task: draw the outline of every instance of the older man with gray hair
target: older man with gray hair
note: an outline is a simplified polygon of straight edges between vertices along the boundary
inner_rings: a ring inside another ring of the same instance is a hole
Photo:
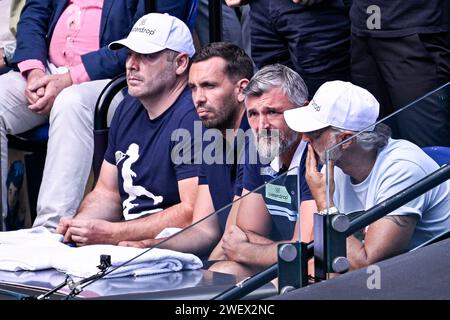
[[[261,160],[254,164],[246,160],[243,177],[243,195],[263,185],[264,187],[245,196],[240,202],[236,222],[222,238],[222,247],[226,260],[217,263],[209,269],[216,271],[247,276],[253,274],[275,263],[277,259],[277,245],[281,242],[299,238],[297,223],[300,222],[300,231],[302,241],[309,242],[312,236],[312,217],[316,207],[304,178],[306,154],[306,143],[302,141],[302,137],[287,126],[282,112],[306,105],[308,95],[308,91],[304,81],[296,72],[283,65],[276,64],[264,67],[255,74],[244,90],[248,121],[252,130]],[[302,211],[299,222],[298,211]],[[299,180],[301,185],[296,187]]]
[[[285,119],[290,128],[303,133],[304,139],[309,142],[306,166],[306,177],[319,211],[325,213],[348,213],[369,209],[416,182],[439,168],[437,164],[418,147],[409,141],[390,139],[390,128],[383,124],[373,126],[379,114],[379,102],[366,90],[348,82],[332,81],[321,85],[308,107],[285,111]],[[450,182],[447,181],[415,199],[368,226],[365,231],[365,238],[362,242],[352,235],[347,240],[347,252],[352,269],[361,268],[409,250],[450,229]],[[333,148],[329,155],[330,161],[329,168],[332,179],[329,185],[331,199],[328,207],[326,199],[326,175],[317,170],[317,160],[324,165],[326,150]],[[362,132],[354,137],[357,132]]]

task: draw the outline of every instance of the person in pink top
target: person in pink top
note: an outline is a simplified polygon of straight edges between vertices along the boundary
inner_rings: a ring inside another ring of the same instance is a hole
[[[72,216],[76,211],[82,198],[91,167],[93,151],[93,120],[95,103],[101,91],[112,77],[124,72],[127,53],[126,49],[113,52],[108,50],[107,46],[110,42],[126,37],[132,26],[144,13],[144,0],[139,0],[27,0],[18,23],[17,38],[17,47],[12,61],[19,69],[0,76],[0,134],[2,182],[5,186],[7,167],[7,134],[18,134],[49,121],[50,125],[47,157],[37,205],[37,216],[33,226],[44,226],[54,231],[61,216]],[[157,11],[185,18],[186,1],[170,0],[158,2]],[[2,194],[2,215],[6,216],[6,194]]]

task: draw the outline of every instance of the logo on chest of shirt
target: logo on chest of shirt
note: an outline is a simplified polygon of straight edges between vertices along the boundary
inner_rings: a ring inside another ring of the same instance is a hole
[[[163,201],[163,197],[155,195],[142,186],[134,184],[134,179],[138,177],[141,173],[132,171],[132,165],[139,160],[139,145],[135,143],[131,143],[126,152],[116,151],[115,154],[116,166],[118,166],[121,161],[124,160],[121,170],[121,174],[123,182],[123,189],[129,196],[123,203],[123,213],[126,218],[130,210],[139,206],[139,202],[132,202],[139,197],[146,197],[152,199],[155,206]],[[153,210],[138,212],[140,215],[147,214],[152,212],[156,209],[151,209]]]

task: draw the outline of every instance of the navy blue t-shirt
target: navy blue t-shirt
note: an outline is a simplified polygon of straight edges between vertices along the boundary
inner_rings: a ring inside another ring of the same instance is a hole
[[[216,143],[223,151],[221,155],[221,163],[213,163],[209,164],[204,161],[199,172],[199,184],[203,185],[207,184],[210,192],[214,207],[216,211],[224,207],[232,202],[235,196],[240,196],[242,192],[243,166],[242,158],[244,155],[242,151],[246,150],[246,146],[242,143],[248,144],[244,141],[235,139],[233,148],[226,147],[227,143],[225,139],[221,141],[213,141],[212,144]],[[231,206],[218,213],[220,226],[223,233],[226,222]],[[240,124],[241,133],[245,132],[250,129],[245,113]]]
[[[180,143],[193,143],[194,137],[194,121],[200,121],[193,105],[190,88],[186,88],[171,107],[155,119],[150,120],[148,113],[139,100],[127,95],[116,111],[113,118],[109,133],[108,147],[104,159],[118,168],[118,185],[123,208],[123,215],[126,220],[133,219],[143,215],[160,211],[179,203],[180,199],[178,187],[178,181],[197,176],[199,167],[194,162],[194,155],[191,149],[182,149],[177,153],[179,157],[172,156],[173,151],[180,147]],[[171,136],[176,132],[184,134],[188,141],[177,140]],[[180,156],[184,156],[188,161],[180,162]]]
[[[298,205],[301,201],[312,200],[313,198],[305,178],[306,163],[306,142],[302,141],[296,151],[291,164],[292,168],[298,165],[298,170],[279,170],[278,172],[272,168],[270,164],[266,165],[258,164],[246,164],[244,170],[243,185],[245,189],[251,191],[265,184],[265,186],[257,190],[263,197],[272,220],[272,227],[270,237],[272,241],[290,240],[294,233],[295,224],[297,219]],[[300,187],[297,191],[297,173],[300,174]],[[300,197],[296,196],[300,191]],[[283,175],[286,171],[290,171],[288,173]]]

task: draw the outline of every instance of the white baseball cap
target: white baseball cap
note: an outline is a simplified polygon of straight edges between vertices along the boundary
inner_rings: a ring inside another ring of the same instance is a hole
[[[349,82],[339,81],[331,81],[323,84],[318,90],[311,101],[308,106],[288,110],[283,113],[287,124],[292,129],[299,132],[312,132],[330,126],[352,131],[361,131],[368,128],[376,122],[379,112],[379,104],[375,97],[368,91]]]
[[[146,54],[155,53],[166,49],[170,49],[182,53],[186,53],[191,57],[195,54],[195,49],[191,33],[189,29],[184,22],[179,19],[168,14],[150,13],[140,18],[134,25],[127,38],[112,42],[109,46],[110,50],[115,50],[126,47],[140,54]]]

